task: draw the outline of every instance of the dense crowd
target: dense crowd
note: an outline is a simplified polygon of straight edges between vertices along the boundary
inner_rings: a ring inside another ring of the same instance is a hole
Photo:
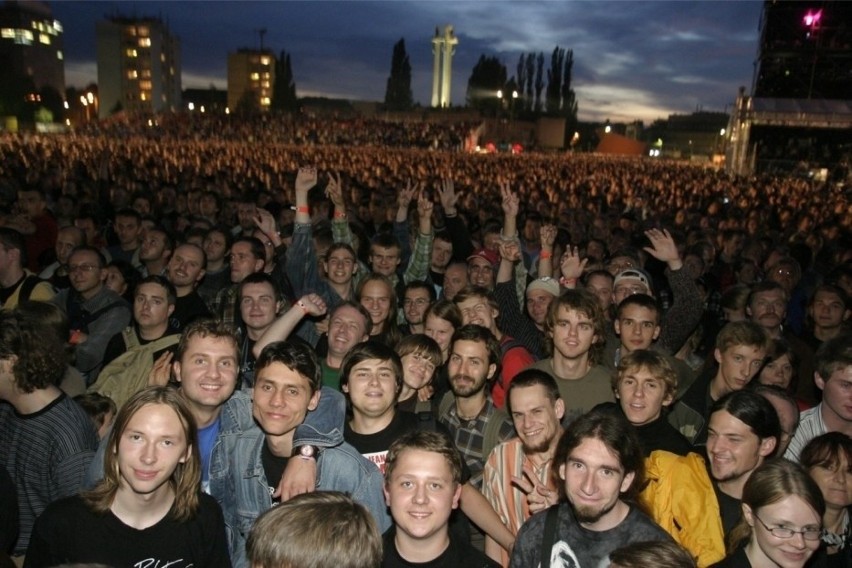
[[[852,259],[849,187],[799,178],[732,177],[718,170],[680,162],[579,154],[471,155],[460,150],[476,123],[392,122],[354,117],[223,117],[197,113],[104,121],[65,135],[3,135],[0,140],[0,459],[0,549],[18,565],[38,567],[85,561],[127,567],[158,561],[177,566],[417,566],[538,566],[549,553],[551,566],[848,566],[852,559],[852,348]]]

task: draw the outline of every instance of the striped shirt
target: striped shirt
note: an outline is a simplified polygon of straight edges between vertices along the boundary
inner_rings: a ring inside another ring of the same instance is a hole
[[[814,438],[828,432],[827,427],[823,419],[821,410],[824,403],[820,404],[801,413],[799,424],[784,456],[788,460],[798,463],[801,452],[808,443]]]
[[[531,515],[525,492],[512,482],[512,477],[525,478],[524,468],[534,473],[539,483],[551,489],[556,489],[550,481],[550,467],[553,460],[549,460],[540,468],[524,454],[522,440],[515,438],[495,447],[489,456],[483,471],[482,493],[491,504],[504,524],[512,534],[516,535],[521,526]],[[507,552],[501,549],[503,566],[508,566],[509,556]]]
[[[78,493],[82,488],[86,472],[98,446],[98,440],[92,422],[78,404],[63,393],[44,408],[32,414],[19,415],[9,403],[0,403],[0,466],[6,467],[17,487],[20,519],[20,533],[15,552],[17,556],[26,552],[34,522],[48,504],[57,499]]]

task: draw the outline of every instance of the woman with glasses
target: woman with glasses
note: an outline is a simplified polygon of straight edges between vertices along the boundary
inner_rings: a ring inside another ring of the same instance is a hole
[[[823,516],[822,546],[813,565],[828,568],[852,567],[852,438],[840,432],[831,432],[812,439],[805,447],[800,455],[800,462],[817,484],[822,492],[827,507]]]
[[[825,502],[819,488],[803,468],[795,463],[780,458],[765,462],[752,473],[743,490],[742,504],[743,518],[728,536],[728,556],[712,568],[803,568],[820,545],[822,519],[825,509]]]

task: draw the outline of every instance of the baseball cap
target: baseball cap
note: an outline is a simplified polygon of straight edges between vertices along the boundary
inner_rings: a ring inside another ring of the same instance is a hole
[[[542,277],[531,281],[526,290],[528,292],[538,290],[546,292],[556,297],[560,295],[560,288],[557,280],[551,277]]]
[[[474,251],[467,259],[468,262],[475,258],[481,258],[485,260],[495,268],[499,265],[500,259],[499,255],[495,252],[485,248],[479,248]]]
[[[624,270],[617,274],[614,280],[613,287],[614,289],[621,281],[628,280],[639,280],[644,285],[645,285],[650,293],[653,289],[651,283],[651,279],[647,272],[641,269],[636,269],[633,268]]]

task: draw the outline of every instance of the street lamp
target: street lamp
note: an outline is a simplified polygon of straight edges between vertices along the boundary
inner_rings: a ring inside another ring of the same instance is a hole
[[[90,117],[89,102],[86,96],[82,95],[81,94],[80,99],[81,103],[85,109],[86,116],[86,120],[87,124],[90,120]]]

